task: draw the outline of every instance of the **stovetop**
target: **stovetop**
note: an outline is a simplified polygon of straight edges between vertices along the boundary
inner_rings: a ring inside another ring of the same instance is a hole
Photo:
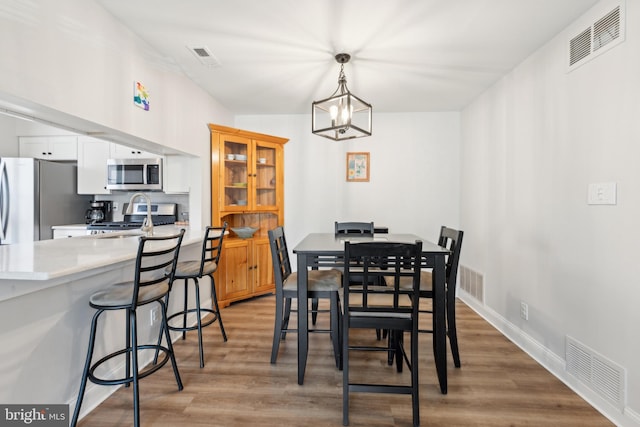
[[[87,230],[103,230],[116,231],[139,228],[142,226],[144,220],[147,216],[147,205],[140,203],[134,203],[132,211],[134,213],[124,215],[124,221],[104,222],[100,222],[92,223],[87,225]],[[152,221],[155,226],[174,224],[177,219],[177,204],[169,203],[159,203],[157,204],[151,204]]]
[[[116,221],[112,222],[102,222],[90,224],[86,225],[88,230],[102,230],[106,229],[111,230],[121,230],[139,228],[142,226],[143,221]],[[167,225],[175,223],[175,218],[169,219],[155,218],[157,217],[152,216],[152,221],[154,226]]]

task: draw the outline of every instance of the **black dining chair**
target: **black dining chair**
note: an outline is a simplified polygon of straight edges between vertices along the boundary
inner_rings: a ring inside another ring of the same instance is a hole
[[[297,287],[297,273],[292,272],[288,249],[283,227],[278,227],[268,231],[269,241],[274,271],[276,290],[276,307],[273,342],[271,356],[271,364],[276,363],[280,342],[286,339],[286,332],[297,332],[296,328],[289,328],[289,321],[291,312],[297,312],[292,306],[292,300],[297,298],[298,294]],[[308,272],[308,297],[312,299],[329,299],[330,305],[330,329],[310,329],[309,332],[320,332],[329,333],[331,337],[337,368],[340,363],[340,334],[338,291],[341,285],[341,275],[338,271],[331,269],[325,270],[312,270]],[[312,310],[312,314],[318,311],[323,312],[327,310]]]
[[[415,244],[387,242],[379,242],[345,243],[345,268],[340,300],[342,313],[343,416],[343,425],[349,425],[349,395],[353,392],[408,394],[412,397],[413,426],[419,426],[418,325],[418,314],[422,242],[416,240]],[[409,386],[396,381],[391,384],[382,382],[374,372],[364,372],[372,377],[371,382],[350,382],[350,351],[377,351],[386,353],[393,352],[395,356],[397,371],[401,372],[405,362],[411,373]],[[383,330],[389,331],[389,346],[375,345],[363,345],[351,337],[351,330],[357,328]],[[352,268],[356,266],[358,275],[362,275],[364,280],[358,285],[349,284]],[[410,336],[410,350],[408,354],[404,347],[404,335],[406,331]],[[412,282],[412,287],[401,286],[401,279]],[[386,280],[386,286],[374,284]]]
[[[119,283],[94,293],[89,299],[89,306],[97,310],[91,321],[89,344],[78,397],[71,423],[72,427],[76,427],[88,379],[97,385],[133,385],[134,426],[140,426],[139,401],[139,380],[157,371],[170,360],[179,390],[183,388],[177,365],[167,324],[166,306],[163,300],[171,289],[180,248],[185,230],[183,229],[177,234],[159,237],[140,237],[135,265],[134,278],[132,282]],[[103,312],[122,310],[126,311],[126,346],[108,354],[92,364],[92,360],[96,337],[97,323]],[[138,344],[137,307],[157,302],[161,309],[161,329],[167,342],[165,347],[161,342],[155,344]],[[124,371],[121,377],[112,379],[100,377],[95,373],[106,363],[112,363],[124,357]],[[137,355],[140,350],[158,350],[164,357],[140,369]]]
[[[447,256],[445,274],[445,283],[446,287],[445,294],[446,308],[446,335],[448,336],[455,367],[459,368],[461,365],[457,335],[455,307],[456,297],[457,274],[463,237],[463,231],[458,230],[444,226],[442,226],[437,244],[450,250],[450,254]],[[433,300],[432,274],[431,270],[426,269],[421,271],[421,276],[419,297]],[[411,282],[406,279],[401,279],[402,286],[410,286]],[[419,332],[424,333],[433,333],[432,329],[420,329]],[[420,313],[432,313],[432,310],[421,309]]]

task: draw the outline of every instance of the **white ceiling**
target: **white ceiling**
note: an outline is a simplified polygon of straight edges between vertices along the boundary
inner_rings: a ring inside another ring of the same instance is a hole
[[[458,111],[530,54],[543,45],[592,6],[596,0],[233,0],[96,0],[106,9],[149,44],[148,56],[160,66],[185,74],[235,114],[310,114],[312,101],[328,97],[336,89],[339,69],[333,55],[340,52],[349,53],[353,58],[345,67],[348,86],[353,93],[373,105],[373,112]],[[206,67],[186,46],[207,47],[220,63],[215,67]]]

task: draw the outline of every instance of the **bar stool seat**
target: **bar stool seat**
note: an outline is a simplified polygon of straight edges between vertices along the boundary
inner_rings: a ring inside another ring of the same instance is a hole
[[[222,227],[207,227],[203,241],[201,260],[178,261],[176,268],[175,280],[184,280],[184,301],[182,310],[172,314],[168,318],[169,330],[182,332],[182,338],[186,339],[186,331],[198,330],[200,368],[204,367],[202,329],[218,321],[223,338],[226,343],[227,338],[219,309],[215,284],[214,274],[217,268],[222,248],[222,244],[227,226],[226,221]],[[212,305],[210,309],[201,306],[199,280],[208,275],[211,282],[211,291]],[[189,280],[193,280],[195,289],[195,307],[189,308],[188,300],[188,286]],[[187,326],[187,316],[191,313],[196,313],[196,325]],[[202,321],[202,313],[213,315],[210,319]],[[182,325],[177,324],[171,320],[182,318]]]

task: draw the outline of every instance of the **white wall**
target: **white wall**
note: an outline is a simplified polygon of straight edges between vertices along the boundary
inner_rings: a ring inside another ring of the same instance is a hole
[[[52,122],[65,124],[79,130],[106,132],[104,139],[116,139],[129,145],[153,150],[161,146],[199,156],[201,160],[191,175],[190,213],[193,226],[210,222],[210,193],[209,189],[210,151],[208,123],[232,124],[232,116],[228,111],[184,76],[176,73],[133,34],[97,4],[87,0],[64,0],[53,2],[12,2],[0,0],[3,12],[0,16],[0,104],[4,105]],[[150,111],[145,111],[133,105],[133,81],[141,81],[150,92]]]
[[[640,421],[640,374],[637,361],[640,347],[637,330],[640,319],[638,308],[640,265],[636,260],[639,237],[638,214],[640,210],[640,143],[640,96],[640,26],[640,3],[630,0],[627,4],[627,30],[625,42],[570,73],[566,72],[568,39],[583,30],[582,20],[569,28],[517,67],[462,112],[461,224],[466,234],[460,263],[484,274],[484,305],[475,303],[469,296],[464,297],[485,316],[620,425],[638,425]],[[564,371],[565,336],[571,336],[594,351],[627,369],[627,403],[623,414]],[[619,202],[614,206],[587,206],[587,185],[601,182],[617,182]],[[520,318],[520,301],[529,303],[529,321]],[[607,0],[597,6],[599,10],[610,11],[615,3]]]
[[[337,142],[311,134],[311,119],[309,115],[243,116],[236,117],[235,127],[290,138],[285,147],[285,230],[291,249],[309,232],[333,232],[334,221],[370,221],[389,227],[391,232],[415,233],[427,239],[437,240],[441,225],[459,226],[459,164],[460,114],[453,112],[443,113],[415,113],[393,114],[377,113],[373,116],[373,136],[342,142]],[[346,182],[346,152],[370,152],[370,182]]]

